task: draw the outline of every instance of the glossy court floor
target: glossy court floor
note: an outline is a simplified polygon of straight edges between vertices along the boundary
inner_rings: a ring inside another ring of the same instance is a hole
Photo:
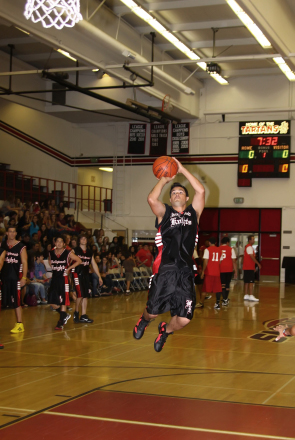
[[[74,324],[71,319],[62,332],[53,331],[58,316],[45,306],[24,309],[25,334],[14,336],[9,333],[14,323],[13,311],[1,310],[0,338],[6,347],[0,351],[0,440],[51,439],[55,440],[80,439],[173,439],[189,440],[194,439],[215,440],[234,439],[295,439],[295,338],[289,338],[277,343],[272,328],[279,320],[290,324],[295,321],[295,287],[282,284],[264,283],[255,285],[255,293],[260,299],[259,304],[244,302],[242,281],[232,283],[230,307],[215,311],[213,298],[207,301],[204,309],[196,309],[193,320],[186,328],[170,337],[161,353],[155,353],[152,343],[156,337],[159,318],[149,326],[140,342],[133,339],[132,330],[145,305],[146,292],[135,292],[129,297],[122,295],[89,300],[89,315],[95,319],[93,325]]]

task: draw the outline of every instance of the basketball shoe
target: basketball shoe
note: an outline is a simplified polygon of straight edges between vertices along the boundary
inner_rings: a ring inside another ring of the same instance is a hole
[[[68,320],[72,317],[71,316],[70,314],[66,314],[66,316],[63,320],[63,325],[67,324]]]
[[[135,326],[133,330],[133,335],[135,339],[141,339],[145,331],[145,330],[150,323],[152,321],[148,321],[143,318],[143,314]]]
[[[220,310],[220,304],[219,303],[215,303],[214,308],[214,309],[219,310]]]
[[[60,319],[57,323],[56,328],[55,326],[55,330],[62,330],[63,328],[63,323]]]
[[[16,323],[14,327],[10,332],[16,334],[24,332],[24,327],[23,323]]]
[[[254,295],[249,295],[249,296],[248,300],[251,301],[259,302],[259,298],[258,300]]]
[[[84,314],[86,315],[81,315],[79,322],[82,323],[93,323],[93,320],[88,317],[88,315]]]
[[[154,342],[154,348],[156,352],[160,352],[163,348],[169,335],[171,335],[174,333],[168,333],[166,332],[166,328],[167,324],[165,322],[161,322],[158,327],[159,333],[159,334],[155,341]]]
[[[80,323],[79,312],[76,312],[75,310],[73,319],[74,323]]]

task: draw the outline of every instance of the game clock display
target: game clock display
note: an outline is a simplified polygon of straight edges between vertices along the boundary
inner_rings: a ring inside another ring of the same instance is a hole
[[[238,166],[238,186],[243,187],[252,187],[252,178],[290,178],[290,121],[274,121],[272,122],[250,122],[240,123],[239,149]]]

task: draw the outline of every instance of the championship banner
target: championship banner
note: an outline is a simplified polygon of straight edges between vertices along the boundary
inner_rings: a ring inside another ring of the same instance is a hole
[[[177,154],[188,154],[189,152],[189,134],[190,124],[188,123],[179,123],[177,124],[172,124],[172,144],[171,151],[172,155]]]
[[[129,135],[128,150],[128,154],[143,154],[145,153],[146,131],[147,125],[145,124],[129,124]]]
[[[154,156],[158,157],[167,155],[167,151],[168,129],[168,125],[164,124],[153,123],[152,125],[151,123],[150,142],[150,156]]]

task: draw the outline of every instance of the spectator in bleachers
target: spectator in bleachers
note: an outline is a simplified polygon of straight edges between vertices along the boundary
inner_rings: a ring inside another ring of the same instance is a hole
[[[31,200],[27,201],[24,205],[23,209],[26,210],[28,210],[30,215],[33,214],[33,204]]]
[[[3,234],[4,235],[6,231],[4,223],[4,217],[2,213],[0,213],[0,234]]]
[[[94,243],[98,243],[98,239],[100,238],[99,231],[98,229],[95,229],[93,233],[93,237]]]
[[[48,231],[46,225],[47,224],[43,224],[39,225],[38,237],[41,242],[41,240],[45,235],[47,236],[48,235]]]
[[[45,209],[43,219],[43,223],[47,225],[50,220],[50,217],[49,212],[50,211],[46,210]],[[48,226],[47,227],[48,229]]]
[[[49,201],[48,206],[48,210],[50,215],[58,214],[58,210],[56,204],[55,199],[53,199]]]
[[[44,211],[40,211],[38,215],[38,219],[37,221],[39,228],[40,230],[41,228],[41,227],[44,223]]]
[[[49,231],[49,236],[52,237],[56,234],[58,228],[56,219],[56,215],[54,214],[52,215],[50,215],[50,219],[48,220],[46,224]]]
[[[33,215],[36,214],[38,215],[39,214],[41,209],[40,208],[39,202],[35,202],[33,205]]]
[[[109,264],[107,260],[106,256],[102,258],[102,262],[99,266],[99,271],[101,275],[103,282],[103,283],[102,287],[103,291],[102,295],[112,295],[112,291],[114,287],[114,285],[111,277],[109,274]]]
[[[119,262],[119,261],[114,253],[111,253],[111,258],[110,267],[111,269],[116,268],[120,269],[121,267],[120,263]]]
[[[50,252],[52,249],[52,244],[49,242],[48,242],[43,252],[44,259],[46,259],[47,261]]]
[[[17,210],[22,210],[23,206],[23,203],[21,203],[21,199],[20,198],[16,198],[15,201],[15,208],[19,209]]]
[[[11,226],[17,227],[17,225],[16,220],[14,216],[12,216],[8,222],[8,227]]]
[[[103,239],[103,244],[108,252],[109,248],[109,237],[105,236]]]
[[[77,247],[77,237],[75,236],[73,236],[70,241],[70,246],[73,250],[74,249]]]
[[[144,249],[140,249],[136,254],[137,261],[139,265],[137,266],[150,268],[152,264],[153,257],[149,249],[149,247],[146,243],[143,248]]]
[[[71,230],[77,232],[77,234],[80,230],[80,229],[76,223],[74,219],[74,215],[68,215],[68,218],[67,225]]]
[[[112,241],[109,246],[109,250],[113,251],[111,252],[116,252],[116,248],[117,249],[119,245],[118,241],[118,237],[116,236],[114,236]]]
[[[57,208],[60,215],[60,213],[66,214],[65,213],[65,203],[62,201],[60,201]]]
[[[19,233],[22,235],[26,233],[29,233],[30,225],[31,227],[30,215],[29,210],[26,209],[24,212],[23,216],[19,220],[17,228]]]
[[[38,217],[37,215],[33,215],[33,216],[30,226],[29,231],[30,237],[31,235],[31,238],[34,233],[38,233],[39,229],[38,222]]]
[[[15,200],[13,196],[11,195],[7,197],[7,198],[2,205],[1,209],[3,213],[5,216],[10,215],[10,214],[12,211],[18,213],[19,209],[20,208],[17,208],[15,204]]]
[[[130,246],[129,248],[129,252],[131,256],[134,261],[135,264],[135,266],[137,262],[136,257],[136,251],[134,246]]]

